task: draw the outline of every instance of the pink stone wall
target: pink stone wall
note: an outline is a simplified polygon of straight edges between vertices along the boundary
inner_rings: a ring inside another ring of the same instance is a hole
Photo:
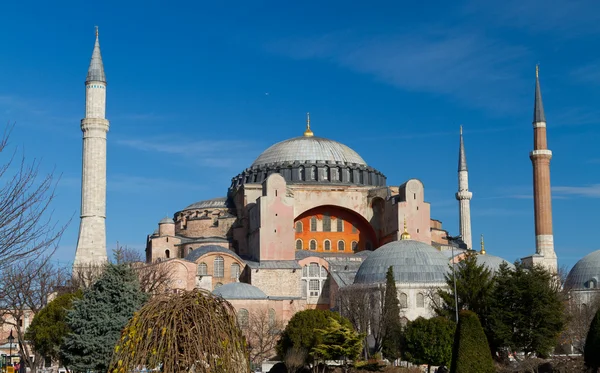
[[[278,174],[271,174],[263,184],[263,196],[259,198],[258,203],[260,207],[260,252],[258,260],[295,260],[294,237],[294,209],[292,204],[286,196],[286,183],[284,178]]]

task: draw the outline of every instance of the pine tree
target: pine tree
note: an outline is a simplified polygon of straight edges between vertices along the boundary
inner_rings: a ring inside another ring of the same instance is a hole
[[[595,373],[599,371],[600,365],[600,354],[598,353],[600,350],[600,309],[595,315],[590,326],[586,339],[584,350],[584,360],[587,367],[591,369]]]
[[[451,373],[491,373],[495,372],[491,353],[488,345],[487,340],[477,315],[474,312],[465,310],[460,312],[459,321],[455,335],[452,356]]]
[[[318,329],[314,332],[319,335],[322,342],[313,348],[311,354],[318,360],[343,360],[344,371],[347,371],[347,360],[356,360],[362,348],[362,340],[364,336],[359,334],[349,326],[340,324],[336,319],[329,317],[329,327],[322,329]]]
[[[382,353],[384,357],[392,361],[398,359],[400,356],[401,350],[402,328],[400,320],[400,309],[396,286],[393,269],[390,265],[386,274],[386,284],[384,304],[382,325],[384,332],[382,342]]]
[[[82,299],[74,301],[73,308],[67,315],[67,323],[73,332],[66,336],[61,347],[61,357],[67,367],[74,372],[90,372],[103,373],[107,371],[115,345],[119,339],[121,331],[133,315],[142,305],[147,297],[141,292],[138,280],[132,269],[123,264],[108,264],[103,274],[92,286],[84,291]]]

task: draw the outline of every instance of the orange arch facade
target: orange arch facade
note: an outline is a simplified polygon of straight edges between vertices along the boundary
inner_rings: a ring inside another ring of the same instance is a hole
[[[347,209],[335,206],[328,205],[316,207],[307,211],[296,218],[294,223],[295,233],[295,249],[320,252],[358,252],[364,250],[373,250],[378,247],[377,237],[371,225],[360,215]]]

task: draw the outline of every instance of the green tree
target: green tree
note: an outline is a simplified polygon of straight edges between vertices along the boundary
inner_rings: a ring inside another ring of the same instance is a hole
[[[387,271],[386,276],[386,284],[382,317],[382,327],[383,331],[382,342],[382,353],[384,357],[392,361],[397,360],[400,356],[401,350],[402,328],[400,318],[400,309],[396,285],[392,266],[390,266]]]
[[[67,313],[72,307],[73,300],[78,299],[82,297],[82,292],[78,291],[74,293],[66,293],[58,296],[50,302],[38,313],[35,316],[25,335],[25,339],[31,342],[34,350],[46,358],[50,358],[54,361],[60,361],[59,353],[61,344],[63,340],[71,331],[66,321]]]
[[[277,352],[280,357],[286,356],[286,352],[293,347],[297,348],[301,348],[307,351],[312,351],[314,347],[322,343],[322,336],[314,330],[322,330],[327,328],[330,324],[330,318],[335,320],[345,327],[352,328],[350,321],[339,314],[328,310],[310,309],[298,312],[291,318],[283,332],[279,341],[276,347]],[[307,354],[306,358],[308,363],[314,361],[311,355]]]
[[[407,360],[416,364],[427,364],[429,372],[432,365],[449,365],[451,360],[453,343],[456,324],[444,317],[435,317],[430,319],[426,319],[419,317],[407,325],[404,335],[404,355]]]
[[[311,353],[316,360],[343,360],[344,371],[347,372],[347,360],[356,360],[362,349],[362,342],[363,336],[358,334],[353,328],[341,324],[335,319],[330,317],[328,326],[324,329],[316,329],[315,333],[319,335],[321,343],[313,347]]]
[[[598,353],[600,350],[600,309],[595,315],[590,326],[586,339],[584,350],[584,357],[585,365],[595,373],[597,373],[600,367],[600,354]]]
[[[98,373],[106,372],[116,343],[122,330],[133,315],[142,305],[146,299],[146,295],[141,292],[138,280],[132,269],[123,264],[107,264],[104,271],[98,280],[90,287],[84,290],[82,299],[73,301],[73,309],[67,314],[67,324],[72,331],[64,339],[60,349],[60,356],[66,367],[75,372],[87,372],[92,371]]]
[[[492,358],[485,334],[478,317],[473,311],[462,310],[459,315],[459,321],[454,338],[454,344],[452,354],[452,359],[450,373],[491,373],[495,372]]]
[[[496,284],[490,306],[489,323],[494,346],[508,347],[513,351],[523,352],[527,355],[534,353],[538,356],[545,357],[556,346],[560,334],[566,324],[565,312],[561,294],[554,284],[552,275],[541,267],[527,268],[521,263],[516,263],[514,270],[503,264],[496,275]]]

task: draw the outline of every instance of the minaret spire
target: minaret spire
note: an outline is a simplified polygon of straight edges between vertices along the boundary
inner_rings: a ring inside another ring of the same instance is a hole
[[[307,112],[306,127],[306,131],[305,129],[304,136],[307,137],[313,137],[314,135],[310,127],[310,114],[311,113]]]
[[[460,130],[459,160],[458,161],[458,191],[455,196],[459,203],[459,218],[460,232],[463,242],[467,245],[467,249],[472,249],[471,219],[470,214],[470,201],[472,198],[472,192],[469,191],[468,180],[468,172],[465,151],[463,137],[462,124]]]
[[[533,188],[536,246],[536,255],[529,257],[523,259],[525,263],[531,265],[540,264],[544,266],[549,270],[553,272],[557,272],[557,259],[554,247],[552,219],[552,208],[550,174],[550,161],[552,157],[552,151],[548,149],[546,121],[542,100],[542,96],[539,79],[539,65],[536,65],[536,72],[533,125],[534,131],[534,150],[530,153],[530,157],[533,167]]]
[[[100,51],[98,36],[98,30],[96,27],[96,39],[85,83],[86,93],[85,117],[81,122],[81,128],[83,135],[81,212],[79,235],[73,267],[74,273],[89,266],[98,266],[104,264],[107,260],[105,224],[106,210],[106,139],[109,126],[109,121],[105,118],[106,98],[106,79]]]
[[[481,247],[480,254],[485,255],[486,253],[484,242],[484,236],[485,235],[481,234],[480,245]]]

